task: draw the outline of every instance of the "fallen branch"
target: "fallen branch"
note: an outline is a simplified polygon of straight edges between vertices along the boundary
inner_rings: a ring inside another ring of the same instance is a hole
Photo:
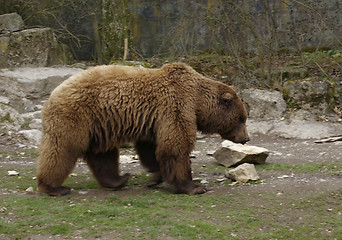
[[[338,136],[336,136],[327,138],[319,139],[321,140],[316,140],[315,143],[326,143],[333,142],[342,141],[342,135]]]

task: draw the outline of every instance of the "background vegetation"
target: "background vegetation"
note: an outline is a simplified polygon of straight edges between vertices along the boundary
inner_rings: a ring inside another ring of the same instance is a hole
[[[120,60],[146,60],[153,66],[159,66],[166,61],[180,60],[189,63],[199,71],[225,82],[243,87],[247,85],[277,89],[281,88],[283,82],[291,78],[301,78],[311,76],[317,76],[330,79],[339,87],[341,80],[341,41],[342,33],[341,6],[335,1],[315,1],[311,0],[281,1],[268,0],[260,1],[243,0],[179,1],[105,0],[99,1],[89,0],[0,0],[0,14],[12,12],[20,13],[28,27],[45,26],[53,28],[59,41],[68,44],[76,60],[94,61],[100,65]]]
[[[107,63],[114,59],[122,59],[124,51],[124,38],[130,38],[128,25],[130,17],[126,0],[103,0],[99,1],[89,0],[28,0],[0,0],[0,14],[15,12],[21,15],[27,27],[51,27],[54,31],[60,42],[67,43],[76,60],[90,60],[99,63]]]

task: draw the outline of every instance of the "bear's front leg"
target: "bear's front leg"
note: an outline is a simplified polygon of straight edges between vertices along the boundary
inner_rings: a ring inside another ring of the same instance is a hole
[[[188,153],[178,154],[176,155],[171,153],[169,149],[168,151],[161,154],[160,151],[157,155],[157,158],[160,165],[161,173],[163,180],[175,186],[177,190],[177,192],[181,193],[192,194],[202,194],[206,192],[205,186],[195,184],[192,180],[191,168],[191,164]]]
[[[193,148],[196,138],[196,117],[190,106],[179,104],[172,112],[168,112],[162,122],[162,126],[167,126],[160,128],[156,135],[156,148],[155,155],[160,168],[160,172],[163,180],[175,186],[178,192],[189,194],[201,194],[206,192],[205,186],[195,184],[192,180],[190,154]]]

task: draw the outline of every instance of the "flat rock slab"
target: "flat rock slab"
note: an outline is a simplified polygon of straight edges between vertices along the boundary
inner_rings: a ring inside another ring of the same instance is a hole
[[[0,76],[9,77],[13,78],[22,83],[33,83],[50,78],[58,77],[63,79],[60,83],[67,78],[79,72],[83,71],[84,70],[80,68],[64,67],[33,67],[35,68],[29,67],[20,67],[22,68],[6,69],[1,69],[0,72]]]
[[[287,108],[286,103],[283,98],[281,93],[276,91],[271,92],[266,90],[252,89],[246,89],[241,92],[241,97],[246,105],[249,113],[249,117],[253,118],[264,119],[279,119],[283,117],[285,113]]]
[[[222,142],[222,148],[218,149],[213,155],[218,162],[219,163],[227,167],[232,167],[237,166],[244,163],[255,163],[260,164],[265,163],[267,156],[268,158],[269,152],[267,149],[260,147],[237,144],[227,140]]]
[[[231,170],[226,173],[226,177],[227,177],[238,182],[245,183],[249,181],[249,180],[253,180],[254,181],[259,179],[259,177],[253,164],[245,163]]]
[[[319,122],[315,121],[288,120],[261,121],[253,119],[248,119],[247,124],[247,129],[250,134],[259,134],[274,135],[286,138],[307,139],[320,139],[334,136],[342,134],[342,124],[340,123]]]
[[[23,68],[5,69],[0,69],[0,81],[2,84],[0,87],[0,91],[7,93],[11,93],[11,95],[16,95],[22,98],[32,98],[36,99],[45,97],[50,95],[51,92],[60,84],[69,77],[84,70],[80,68],[60,67],[53,68],[51,67],[38,67],[34,68],[28,67],[21,67]]]

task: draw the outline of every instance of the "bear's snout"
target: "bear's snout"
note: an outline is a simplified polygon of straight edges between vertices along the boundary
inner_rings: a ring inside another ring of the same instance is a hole
[[[229,140],[235,143],[245,144],[246,143],[250,141],[250,140],[249,136],[240,138],[241,137],[238,137],[234,135],[227,134],[225,135],[221,134],[221,136],[224,140],[225,139]]]
[[[223,139],[226,139],[231,141],[235,143],[245,144],[246,143],[251,140],[250,139],[249,136],[247,132],[246,125],[244,124],[235,128],[231,131],[223,134],[220,134]]]
[[[239,138],[238,138],[235,136],[234,135],[232,139],[227,139],[233,141],[234,143],[245,144],[249,141],[250,141],[250,138],[249,137]]]
[[[250,141],[250,138],[248,137],[246,138],[245,138],[241,141],[238,143],[244,144]]]

